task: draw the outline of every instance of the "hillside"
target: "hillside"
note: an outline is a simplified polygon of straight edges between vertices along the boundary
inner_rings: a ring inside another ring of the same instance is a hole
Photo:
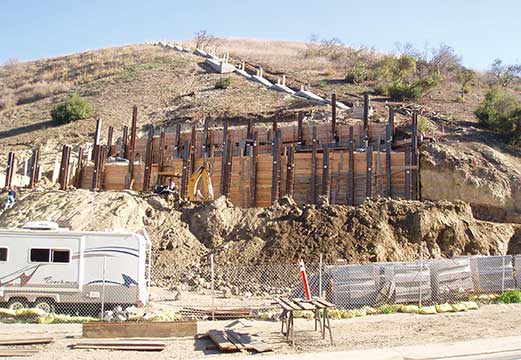
[[[133,105],[139,105],[139,125],[201,121],[208,115],[216,119],[226,115],[234,122],[243,123],[248,117],[270,117],[277,113],[289,110],[309,109],[313,104],[269,91],[234,75],[232,85],[226,90],[213,89],[221,75],[209,73],[201,66],[204,60],[193,55],[168,52],[153,45],[137,45],[89,52],[62,57],[0,67],[0,97],[7,106],[0,113],[0,143],[7,149],[25,149],[46,144],[50,147],[63,143],[76,144],[90,140],[95,128],[95,118],[102,117],[105,126],[114,126],[117,131],[129,124]],[[50,119],[50,109],[72,91],[76,91],[91,102],[95,111],[94,117],[58,127]]]
[[[187,128],[193,123],[200,126],[205,118],[211,118],[211,126],[221,126],[223,117],[229,118],[230,125],[245,124],[249,118],[257,123],[296,120],[296,112],[303,110],[311,113],[310,119],[317,122],[327,121],[332,107],[274,91],[235,74],[224,75],[213,73],[205,66],[203,57],[152,44],[145,44],[106,49],[23,63],[11,63],[0,68],[0,162],[4,164],[7,150],[17,150],[18,157],[27,157],[31,148],[40,147],[43,167],[48,170],[54,162],[63,143],[74,145],[92,141],[96,117],[102,117],[104,129],[112,125],[119,137],[122,126],[130,124],[132,106],[137,105],[139,110],[139,126],[183,124]],[[386,122],[389,103],[396,108],[397,137],[407,137],[410,132],[410,119],[413,109],[421,115],[421,132],[436,142],[421,147],[421,163],[425,176],[421,179],[422,191],[425,200],[463,200],[471,204],[475,216],[481,219],[503,222],[520,222],[521,151],[479,124],[473,112],[483,99],[488,87],[486,74],[478,72],[464,101],[457,101],[461,88],[454,70],[445,70],[442,81],[417,101],[390,102],[388,97],[373,95],[371,104],[375,113],[369,121]],[[386,55],[366,49],[353,49],[334,45],[335,56],[318,52],[316,48],[302,42],[267,41],[244,39],[213,39],[217,54],[229,51],[231,63],[238,64],[244,61],[249,73],[262,66],[266,78],[274,82],[283,75],[287,75],[287,84],[294,89],[304,86],[325,98],[336,92],[339,101],[351,106],[360,105],[364,91],[376,92],[378,78],[369,77],[361,81],[347,81],[346,76],[362,62],[375,74],[379,74],[379,61]],[[93,104],[94,115],[90,118],[59,126],[50,120],[50,109],[75,90]],[[506,91],[519,100],[520,82],[516,79]],[[231,78],[231,85],[225,89],[215,89],[216,82],[224,77]],[[350,115],[339,110],[339,122],[345,121]],[[178,44],[194,49],[194,41],[185,41]],[[439,184],[443,184],[444,191],[438,191]]]
[[[88,139],[94,129],[94,118],[101,117],[107,126],[112,125],[117,130],[130,121],[131,107],[136,104],[140,107],[139,125],[184,122],[200,122],[207,116],[218,119],[225,115],[237,123],[251,117],[257,120],[302,110],[321,109],[328,111],[326,107],[273,92],[233,74],[229,75],[233,80],[231,86],[224,90],[214,89],[215,82],[224,75],[211,73],[202,65],[204,59],[191,54],[169,51],[153,45],[133,45],[23,63],[14,63],[0,67],[0,143],[11,147],[40,145],[50,138],[54,142],[80,143]],[[326,57],[305,55],[309,45],[301,42],[267,41],[243,39],[218,39],[216,45],[218,54],[229,50],[232,62],[246,61],[248,71],[262,65],[268,79],[275,81],[277,76],[287,75],[289,87],[297,88],[308,84],[315,93],[326,97],[335,91],[339,100],[351,105],[360,103],[363,91],[374,91],[375,82],[370,80],[355,84],[346,82],[346,76],[361,58],[372,66],[382,54],[371,51],[343,48],[338,58],[330,59]],[[415,103],[417,109],[435,124],[426,127],[432,132],[440,131],[442,126],[449,131],[451,127],[461,127],[463,121],[466,127],[477,121],[472,113],[488,89],[484,75],[479,73],[464,103],[456,101],[460,90],[454,74],[445,77],[439,86]],[[50,108],[74,90],[92,102],[96,114],[92,118],[79,121],[73,124],[56,127],[49,117]],[[374,119],[386,119],[388,98],[372,96],[372,105],[375,110]],[[513,84],[511,91],[514,96],[521,98],[518,88],[520,84]],[[193,48],[193,42],[180,42]],[[397,121],[409,121],[407,116]]]

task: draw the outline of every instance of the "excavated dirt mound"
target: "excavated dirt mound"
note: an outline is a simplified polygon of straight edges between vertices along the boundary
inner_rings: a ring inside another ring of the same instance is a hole
[[[415,260],[421,257],[427,258],[468,254],[498,254],[506,252],[510,242],[516,235],[517,226],[509,224],[499,224],[475,220],[469,205],[462,202],[421,202],[384,199],[370,200],[358,207],[337,205],[299,206],[289,198],[283,198],[279,204],[265,209],[237,209],[223,199],[219,199],[210,206],[196,208],[185,212],[185,219],[195,235],[214,251],[220,261],[234,262],[238,261],[259,262],[295,260],[301,257],[315,260],[321,251],[328,260],[345,259],[350,262]]]
[[[423,202],[382,199],[369,200],[357,207],[330,205],[324,200],[321,205],[299,206],[290,197],[285,197],[277,204],[268,208],[241,209],[234,206],[223,197],[210,204],[171,209],[161,197],[154,195],[142,195],[130,191],[108,192],[95,192],[83,190],[62,191],[51,189],[41,189],[24,194],[14,208],[0,214],[0,227],[18,227],[30,220],[53,220],[74,230],[105,230],[124,228],[133,231],[140,231],[145,228],[153,240],[155,270],[167,278],[180,268],[192,267],[207,261],[209,253],[214,253],[219,263],[257,263],[272,262],[285,263],[300,258],[316,261],[318,254],[323,253],[326,260],[345,259],[350,262],[383,261],[400,261],[466,254],[499,254],[508,252],[521,252],[521,230],[517,225],[491,223],[474,219],[470,206],[462,202]]]

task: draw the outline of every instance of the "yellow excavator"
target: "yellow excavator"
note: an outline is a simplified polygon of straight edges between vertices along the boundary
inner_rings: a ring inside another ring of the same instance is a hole
[[[210,175],[210,170],[211,166],[206,160],[202,165],[197,168],[191,175],[188,180],[188,200],[194,202],[205,202],[214,200],[214,195],[213,188]],[[200,183],[201,185],[201,189],[197,188]]]
[[[212,201],[214,198],[213,188],[210,175],[211,167],[209,162],[206,161],[189,176],[188,180],[187,199],[192,202],[205,202]],[[157,184],[153,192],[163,195],[176,194],[175,185],[171,180],[171,185],[169,186]],[[170,173],[167,172],[163,173],[158,173],[158,175],[173,178],[181,178],[181,174],[177,173]]]

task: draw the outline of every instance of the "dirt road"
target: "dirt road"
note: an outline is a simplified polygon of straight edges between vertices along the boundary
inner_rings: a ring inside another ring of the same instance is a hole
[[[324,351],[340,351],[356,349],[381,348],[438,343],[448,343],[483,338],[502,337],[519,335],[519,324],[521,320],[521,304],[514,305],[495,305],[483,306],[480,310],[463,313],[430,315],[398,314],[370,316],[345,320],[336,320],[332,322],[335,344],[331,346],[313,331],[313,321],[296,319],[296,346],[291,348],[279,333],[280,324],[276,322],[260,321],[252,321],[253,326],[247,331],[258,333],[275,349],[275,354],[285,354]],[[83,360],[88,359],[120,359],[123,355],[127,360],[204,358],[209,354],[216,354],[216,351],[205,351],[208,340],[179,339],[167,340],[167,349],[160,353],[149,353],[69,350],[67,346],[74,343],[81,335],[81,325],[72,324],[50,325],[7,324],[0,326],[0,336],[4,337],[23,336],[27,337],[48,334],[56,337],[56,341],[33,358],[38,359],[55,359],[62,358]],[[230,321],[220,321],[218,322],[199,322],[198,327],[200,333],[212,328],[221,328]],[[241,354],[222,355],[223,358],[238,358]]]

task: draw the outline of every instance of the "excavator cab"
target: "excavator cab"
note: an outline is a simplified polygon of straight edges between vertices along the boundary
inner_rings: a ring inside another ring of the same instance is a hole
[[[206,161],[202,165],[197,168],[191,175],[188,180],[188,200],[194,202],[205,202],[212,201],[214,198],[213,188],[210,176],[211,165]]]

